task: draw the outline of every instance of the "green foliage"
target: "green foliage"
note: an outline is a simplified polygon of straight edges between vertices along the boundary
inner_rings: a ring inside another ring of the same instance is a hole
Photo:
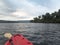
[[[47,13],[44,15],[33,18],[34,19],[30,21],[36,23],[60,23],[60,10],[59,8],[58,12],[50,13],[52,14],[48,13]]]

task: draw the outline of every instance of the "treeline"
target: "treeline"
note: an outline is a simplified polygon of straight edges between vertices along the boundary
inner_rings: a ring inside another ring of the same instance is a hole
[[[60,8],[57,12],[55,11],[56,12],[49,14],[51,13],[47,13],[41,16],[40,16],[33,18],[34,19],[29,22],[38,23],[60,23]]]

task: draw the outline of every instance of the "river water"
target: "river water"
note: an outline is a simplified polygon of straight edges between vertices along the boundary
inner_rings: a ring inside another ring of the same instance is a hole
[[[7,40],[8,39],[4,38],[3,33],[9,32],[13,34],[18,34],[16,33],[21,34],[24,36],[29,40],[35,45],[60,45],[60,24],[55,24],[47,23],[49,24],[45,23],[0,23],[0,45],[4,45],[4,44]]]

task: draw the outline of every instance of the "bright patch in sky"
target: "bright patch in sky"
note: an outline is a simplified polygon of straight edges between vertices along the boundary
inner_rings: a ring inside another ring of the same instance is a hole
[[[34,18],[32,17],[37,17],[38,16],[46,13],[47,12],[51,13],[58,10],[60,7],[59,3],[60,5],[60,0],[0,0],[0,20],[30,20]]]

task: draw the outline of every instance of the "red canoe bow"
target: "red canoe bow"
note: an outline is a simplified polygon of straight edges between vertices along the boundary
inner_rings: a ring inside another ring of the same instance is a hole
[[[15,35],[9,40],[4,44],[6,45],[33,45],[30,41],[23,36],[21,35],[17,34]]]

